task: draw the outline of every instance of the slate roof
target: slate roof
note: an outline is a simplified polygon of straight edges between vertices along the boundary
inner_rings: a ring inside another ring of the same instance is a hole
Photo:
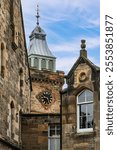
[[[29,52],[28,54],[30,55],[33,54],[44,56],[55,58],[55,57],[52,53],[48,47],[46,40],[46,35],[44,31],[41,27],[37,25],[33,31],[32,32],[30,36]]]
[[[73,66],[67,75],[67,77],[71,75],[72,73],[77,67],[80,63],[85,63],[90,66],[93,70],[98,71],[100,71],[100,68],[94,64],[87,58],[83,56],[80,56],[74,64]]]

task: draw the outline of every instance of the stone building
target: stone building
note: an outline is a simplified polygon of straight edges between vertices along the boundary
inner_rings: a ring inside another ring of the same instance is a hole
[[[64,72],[60,71],[56,71],[56,59],[51,52],[48,47],[46,40],[46,35],[44,31],[39,25],[38,19],[39,15],[38,10],[37,13],[37,25],[30,35],[29,52],[29,57],[30,71],[32,84],[31,103],[31,109],[30,114],[23,114],[22,117],[22,133],[23,149],[26,150],[31,150],[35,149],[42,150],[60,150],[60,92],[62,88],[64,81]]]
[[[27,55],[25,37],[23,21],[22,14],[21,4],[19,0],[1,0],[0,3],[0,150],[15,149],[20,149],[21,145],[21,120],[20,118],[22,113],[29,112],[30,112],[30,80]]]
[[[80,56],[67,75],[65,76],[63,71],[56,71],[56,58],[49,49],[46,40],[46,34],[39,24],[39,13],[37,8],[37,24],[30,36],[29,53],[27,53],[22,13],[21,3],[20,0],[2,0],[0,3],[0,150],[66,150],[99,150],[99,68],[92,63],[87,57],[86,45],[84,40],[82,40],[81,47]],[[64,79],[66,79],[68,87],[63,90]]]
[[[100,117],[100,111],[99,90],[99,75],[100,71],[98,67],[91,62],[87,57],[87,54],[85,40],[82,40],[81,47],[80,56],[71,69],[66,77],[66,82],[67,80],[68,87],[61,92],[62,98],[62,150],[99,150],[99,127],[100,121],[99,123]]]

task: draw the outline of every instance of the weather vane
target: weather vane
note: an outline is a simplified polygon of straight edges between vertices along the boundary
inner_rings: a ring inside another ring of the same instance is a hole
[[[37,5],[37,16],[36,14],[37,22],[37,26],[39,26],[39,16],[40,18],[39,13],[39,5]]]

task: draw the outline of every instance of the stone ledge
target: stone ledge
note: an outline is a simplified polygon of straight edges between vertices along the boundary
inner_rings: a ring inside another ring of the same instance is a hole
[[[82,132],[78,133],[74,133],[71,135],[75,137],[75,138],[83,136],[81,137],[88,137],[86,136],[90,137],[88,136],[94,137],[95,133],[96,132],[92,131],[90,132]]]
[[[20,144],[19,146],[18,144],[13,142],[14,141],[8,140],[9,139],[2,137],[0,134],[0,142],[1,142],[7,146],[16,150],[21,150],[22,149]]]
[[[75,149],[78,148],[78,149],[81,148],[88,148],[89,147],[89,145],[92,149],[93,147],[94,146],[90,146],[90,144],[87,142],[82,142],[84,143],[74,144],[73,148]]]

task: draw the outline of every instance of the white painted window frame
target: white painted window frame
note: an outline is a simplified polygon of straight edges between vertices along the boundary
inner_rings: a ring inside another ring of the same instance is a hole
[[[50,140],[53,139],[59,139],[60,141],[60,135],[57,135],[57,127],[55,123],[55,136],[50,136],[50,127],[51,125],[48,126],[48,150],[52,150],[50,149],[51,147],[50,148],[51,144],[50,146]],[[55,150],[56,150],[56,149],[55,148]]]
[[[93,92],[91,90],[85,89],[84,90],[80,92],[77,96],[77,133],[89,132],[93,132],[93,128],[88,128],[80,129],[80,125],[79,114],[80,116],[79,111],[79,106],[82,104],[93,104],[93,101],[85,102],[83,102],[79,103],[78,100],[79,96],[84,92],[87,90],[88,91],[92,92],[93,95]],[[86,98],[86,97],[85,96],[85,98]]]

